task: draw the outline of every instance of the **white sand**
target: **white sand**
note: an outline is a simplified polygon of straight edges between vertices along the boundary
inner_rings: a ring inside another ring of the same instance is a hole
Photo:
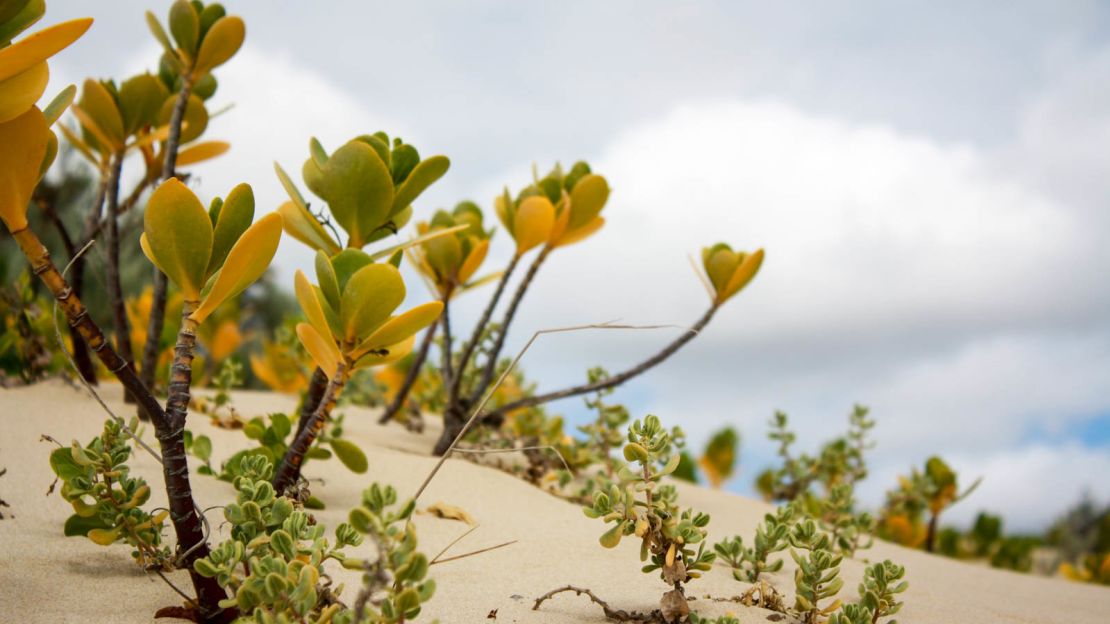
[[[650,610],[667,588],[655,575],[641,574],[636,540],[626,540],[615,550],[604,550],[597,543],[603,524],[585,517],[579,507],[543,492],[507,474],[460,460],[449,460],[422,498],[421,508],[438,501],[463,507],[481,526],[450,552],[459,554],[514,539],[519,543],[496,551],[431,567],[438,589],[419,621],[484,622],[494,609],[500,622],[603,622],[602,613],[587,598],[565,593],[532,612],[534,597],[568,583],[591,588],[616,608]],[[127,546],[100,547],[85,539],[63,537],[61,528],[71,509],[58,495],[43,496],[54,477],[47,462],[53,444],[38,441],[46,433],[66,443],[75,438],[84,442],[99,433],[105,414],[82,391],[56,381],[27,388],[0,391],[0,467],[9,471],[0,481],[0,497],[11,505],[0,522],[0,622],[150,622],[156,609],[182,602],[158,577],[146,577],[131,560]],[[906,605],[897,618],[902,624],[949,623],[1110,623],[1110,588],[995,570],[878,542],[841,566],[845,584],[841,598],[854,599],[865,561],[889,558],[906,566],[910,589],[903,595]],[[431,447],[435,431],[416,436],[398,427],[379,427],[369,410],[345,408],[347,437],[363,445],[369,457],[369,473],[355,476],[335,460],[310,463],[306,475],[326,480],[313,491],[329,508],[315,515],[332,530],[372,480],[393,483],[403,496],[414,492],[436,460],[420,453]],[[710,542],[734,534],[750,539],[768,505],[726,493],[681,485],[680,502],[711,513]],[[704,596],[727,597],[741,593],[747,586],[734,581],[726,567],[718,567],[689,586],[693,608],[708,616],[733,612],[745,623],[768,622],[769,611],[706,600]],[[431,556],[468,528],[463,523],[420,515],[416,521],[423,551]],[[189,428],[213,438],[215,464],[245,443],[242,433],[213,429],[204,415],[192,415]],[[244,415],[294,409],[295,398],[272,394],[236,392],[235,404]],[[198,503],[204,508],[232,500],[231,485],[198,474],[192,478]],[[145,476],[155,491],[151,505],[164,504],[160,473],[151,457],[139,452],[132,463],[134,473]],[[333,565],[329,572],[346,586],[345,599],[352,602],[361,576]],[[772,578],[791,597],[793,565],[787,554],[787,566]],[[119,387],[110,384],[102,391],[121,415],[131,413],[119,400]],[[215,528],[223,521],[220,510],[208,514]],[[187,575],[178,572],[175,581],[188,588]],[[212,541],[217,544],[227,532],[224,526]]]

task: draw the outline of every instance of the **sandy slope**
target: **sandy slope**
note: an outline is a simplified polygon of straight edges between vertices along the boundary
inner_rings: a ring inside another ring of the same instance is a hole
[[[662,582],[639,572],[638,546],[628,539],[612,552],[596,545],[603,526],[585,517],[578,508],[499,471],[453,460],[447,464],[422,498],[421,507],[439,501],[463,507],[481,526],[451,551],[458,554],[513,539],[519,543],[490,553],[433,566],[438,591],[425,612],[445,622],[485,622],[494,609],[499,622],[602,622],[600,611],[585,598],[567,594],[546,603],[540,612],[530,611],[533,597],[567,583],[587,586],[621,609],[651,609],[665,587]],[[70,508],[57,496],[43,496],[53,477],[46,459],[54,445],[39,441],[40,434],[49,434],[65,442],[73,438],[85,441],[98,433],[104,415],[82,392],[57,381],[28,388],[0,391],[0,467],[9,471],[0,481],[0,496],[10,504],[0,525],[0,622],[148,622],[156,608],[181,601],[158,577],[145,577],[130,560],[125,546],[99,547],[84,539],[62,537],[61,528]],[[883,543],[859,554],[869,559],[890,558],[905,565],[911,585],[899,621],[905,624],[967,622],[1110,623],[1110,589],[972,566]],[[372,479],[393,483],[403,495],[414,491],[435,461],[417,453],[431,446],[432,433],[417,437],[397,427],[379,428],[366,410],[347,408],[348,436],[367,448],[371,466],[367,475],[353,475],[335,461],[310,464],[309,476],[326,480],[313,490],[329,507],[317,517],[333,528]],[[683,486],[680,501],[711,513],[711,540],[736,533],[751,536],[767,505],[725,493]],[[697,610],[714,615],[732,611],[745,623],[768,622],[769,612],[704,599],[737,595],[745,588],[720,567],[690,586]],[[419,515],[417,523],[423,550],[431,556],[468,528],[459,522]],[[235,403],[244,414],[293,409],[294,399],[278,395],[238,392]],[[216,458],[224,458],[243,441],[240,433],[212,430],[205,417],[195,416],[189,428],[213,437]],[[193,478],[201,506],[217,505],[231,499],[231,486],[203,476]],[[843,564],[844,597],[853,599],[864,565],[862,560]],[[159,472],[150,457],[138,454],[133,469],[160,486]],[[358,587],[358,574],[336,569],[331,574],[348,585],[344,595],[351,599]],[[790,590],[792,566],[774,576],[779,588]],[[104,393],[123,414],[117,387],[108,385]],[[209,513],[215,527],[223,520],[218,510]],[[164,501],[164,493],[155,493],[154,503]],[[176,580],[186,586],[187,578],[180,572]]]

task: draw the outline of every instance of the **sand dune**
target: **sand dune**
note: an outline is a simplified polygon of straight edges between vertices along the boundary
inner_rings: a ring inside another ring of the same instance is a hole
[[[666,588],[660,579],[639,572],[638,546],[628,539],[613,551],[596,544],[603,525],[584,516],[579,508],[500,471],[450,459],[422,498],[421,507],[440,501],[466,509],[481,526],[451,551],[458,554],[514,539],[517,544],[488,553],[431,567],[438,589],[420,621],[465,622],[603,622],[601,611],[584,597],[563,594],[532,612],[534,597],[567,583],[589,587],[617,608],[650,610]],[[38,439],[44,433],[66,442],[74,438],[84,442],[99,432],[105,414],[80,390],[57,381],[0,392],[0,467],[9,471],[0,481],[0,497],[10,503],[0,524],[0,622],[149,622],[157,608],[182,602],[159,578],[146,576],[131,562],[126,546],[100,547],[84,539],[62,537],[62,525],[71,509],[58,495],[44,496],[53,478],[46,458],[54,446]],[[974,566],[879,542],[842,565],[843,598],[853,599],[866,560],[891,559],[906,566],[910,586],[898,620],[904,624],[953,623],[1110,623],[1110,589]],[[315,515],[330,528],[341,521],[371,480],[393,483],[403,496],[414,491],[436,460],[421,453],[431,447],[435,431],[416,436],[397,427],[378,427],[367,409],[346,408],[348,438],[362,444],[369,457],[369,473],[355,476],[336,461],[311,463],[306,474],[325,481],[313,490],[329,507]],[[768,505],[726,493],[680,484],[680,502],[711,513],[710,540],[736,534],[751,536]],[[733,612],[745,623],[768,622],[770,612],[709,599],[735,596],[747,588],[718,566],[704,578],[691,583],[692,607],[707,616]],[[462,523],[420,514],[416,520],[423,550],[431,556],[469,528]],[[241,433],[213,429],[205,416],[193,415],[188,428],[213,438],[215,460],[225,458],[244,443]],[[234,404],[246,415],[294,408],[294,398],[265,393],[237,392]],[[232,486],[209,477],[194,476],[198,504],[207,507],[231,500]],[[138,453],[132,464],[134,473],[145,476],[156,490],[151,504],[164,504],[159,469],[150,457]],[[343,596],[352,601],[361,575],[334,567],[331,576],[347,585]],[[792,561],[773,577],[776,585],[791,595]],[[209,511],[218,544],[227,531],[220,510]],[[113,408],[129,413],[119,400],[119,387],[109,384],[103,391]],[[187,588],[187,576],[178,572],[174,580]]]

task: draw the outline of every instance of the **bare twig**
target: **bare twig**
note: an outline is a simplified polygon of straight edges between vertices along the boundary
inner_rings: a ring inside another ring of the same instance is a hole
[[[511,276],[519,262],[520,256],[515,254],[504,270],[494,292],[474,327],[470,339],[464,346],[458,365],[460,371],[465,371],[470,359],[481,340],[482,335],[486,328]],[[460,392],[462,375],[453,380],[450,387],[449,402],[457,401]]]
[[[428,564],[431,565],[453,561],[488,552],[512,545],[518,542],[518,540],[513,540],[503,543],[447,558],[434,560]]]
[[[656,610],[649,613],[631,612],[613,608],[589,589],[567,585],[548,592],[535,600],[532,610],[538,610],[542,603],[558,594],[566,592],[574,592],[578,595],[586,595],[596,604],[600,606],[608,619],[621,622],[631,622],[641,624],[666,624],[660,612]]]

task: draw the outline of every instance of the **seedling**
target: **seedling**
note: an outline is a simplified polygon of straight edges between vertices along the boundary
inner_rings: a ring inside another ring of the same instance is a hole
[[[786,549],[789,542],[789,535],[795,519],[795,509],[791,504],[778,507],[773,514],[765,514],[763,523],[757,527],[753,547],[744,547],[741,536],[735,536],[714,545],[714,549],[720,559],[727,563],[733,570],[733,575],[736,580],[757,583],[764,573],[773,573],[782,569],[784,561],[780,558],[771,560],[771,555]]]
[[[831,541],[828,535],[819,531],[815,522],[811,518],[795,525],[789,537],[790,544],[794,547],[790,551],[792,557],[798,566],[795,572],[795,607],[806,624],[819,624],[823,618],[840,608],[841,601],[837,599],[822,607],[821,601],[835,597],[843,585],[843,579],[839,578],[839,565],[843,557],[833,553],[830,548]],[[807,550],[808,554],[804,556],[798,553],[794,548]]]

